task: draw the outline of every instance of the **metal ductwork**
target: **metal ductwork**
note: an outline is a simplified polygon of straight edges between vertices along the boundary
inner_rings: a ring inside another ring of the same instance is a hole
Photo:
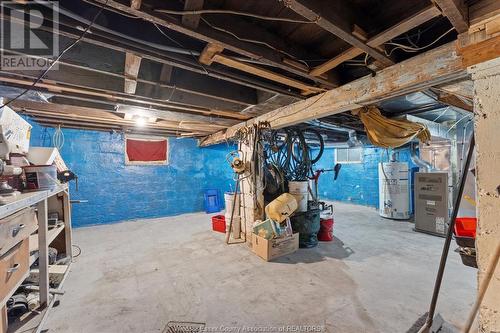
[[[307,121],[307,124],[312,125],[316,127],[327,129],[334,131],[348,133],[348,141],[335,143],[328,146],[335,147],[345,147],[343,146],[352,147],[356,147],[364,145],[357,137],[356,131],[351,129],[346,129],[329,123],[318,120]]]
[[[421,159],[417,154],[416,148],[418,147],[418,143],[414,142],[410,143],[410,149],[411,161],[416,165],[421,168],[423,168],[426,172],[430,172],[434,170],[433,166],[429,163],[428,162]]]

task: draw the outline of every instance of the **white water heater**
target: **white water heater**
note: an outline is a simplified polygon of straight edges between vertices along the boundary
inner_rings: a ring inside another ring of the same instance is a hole
[[[379,215],[386,218],[397,219],[409,219],[411,214],[410,211],[410,195],[409,190],[410,186],[409,179],[409,170],[408,163],[400,162],[386,162],[384,163],[379,163]]]

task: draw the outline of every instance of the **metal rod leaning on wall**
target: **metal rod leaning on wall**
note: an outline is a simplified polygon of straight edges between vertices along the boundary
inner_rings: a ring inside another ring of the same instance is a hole
[[[473,133],[471,136],[467,158],[462,174],[460,182],[457,196],[456,196],[445,242],[443,248],[438,271],[435,283],[432,297],[427,318],[425,324],[417,333],[424,333],[428,332],[432,325],[438,298],[443,277],[447,258],[452,239],[455,222],[457,216],[460,203],[463,193],[467,176],[472,158],[475,144],[475,138]]]

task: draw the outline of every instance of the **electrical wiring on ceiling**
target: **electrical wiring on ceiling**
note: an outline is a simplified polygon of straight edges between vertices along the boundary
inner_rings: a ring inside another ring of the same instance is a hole
[[[155,11],[157,12],[174,15],[190,15],[213,14],[227,14],[234,15],[251,17],[264,20],[284,22],[303,24],[316,24],[317,20],[314,21],[302,20],[287,18],[267,16],[250,13],[231,10],[211,9],[207,9],[184,11],[180,11],[164,9],[156,9]]]
[[[122,11],[115,9],[111,7],[105,7],[102,5],[91,0],[83,0],[83,1],[92,5],[95,6],[106,9],[107,10],[123,16],[135,19],[139,19],[139,17],[131,14],[128,14]]]
[[[148,45],[160,50],[181,54],[185,54],[189,55],[193,53],[199,55],[199,52],[190,50],[185,48],[181,46],[182,48],[173,47],[159,44],[151,42],[141,39],[132,37],[128,35],[122,33],[94,23],[92,27],[98,29],[102,31],[119,37],[127,39],[134,42]],[[59,12],[64,15],[86,24],[90,24],[90,21],[82,17],[60,7]],[[104,7],[98,4],[97,6],[106,10],[111,9],[108,7]],[[171,39],[175,43],[179,46],[179,42],[175,42]]]
[[[232,32],[222,28],[215,26],[202,17],[200,19],[206,24],[213,29],[219,31],[226,33],[241,41],[249,42],[251,43],[263,45],[276,51],[285,55],[290,58],[300,62],[307,66],[309,69],[309,65],[304,61],[288,53],[273,46],[266,42],[240,37]]]
[[[238,40],[263,45],[289,57],[304,64],[308,69],[310,68],[309,64],[304,60],[298,58],[265,42],[240,37],[233,33],[225,29],[215,26],[206,20],[202,17],[200,19],[213,29],[223,32],[232,36]],[[179,42],[175,40],[170,36],[169,36],[154,22],[146,20],[148,22],[154,25],[156,29],[171,41],[177,45],[183,48],[182,52],[177,53],[188,53],[195,58],[198,63],[198,58],[195,57],[200,55],[200,52],[187,49]],[[118,14],[133,18],[138,20],[139,17],[132,15],[127,14],[113,8],[96,3],[89,0],[84,0],[84,1]],[[240,58],[236,59],[246,62],[256,62],[251,59]],[[140,42],[146,42],[146,41],[134,39],[135,38],[126,37],[132,40]],[[269,65],[257,59],[258,64],[265,65]],[[207,75],[209,74],[208,70],[200,64],[203,68]],[[111,30],[106,32],[114,33],[118,33],[112,30]],[[178,52],[174,48],[173,50],[165,50],[169,51]],[[154,44],[150,44],[156,47],[160,45]],[[109,29],[99,26],[100,29]],[[314,23],[316,22],[306,21],[310,23]]]
[[[384,45],[386,45],[397,46],[394,48],[390,50],[392,51],[388,52],[385,52],[387,56],[391,56],[394,51],[398,49],[400,49],[406,52],[417,52],[427,48],[433,45],[455,29],[451,28],[445,32],[432,42],[424,46],[420,47],[413,47],[411,46],[398,43],[390,42],[384,43]]]
[[[2,108],[10,104],[18,99],[23,96],[34,88],[45,76],[54,66],[62,57],[64,54],[80,42],[85,36],[101,14],[104,8],[100,8],[100,9],[96,14],[93,19],[87,27],[80,36],[80,37],[73,42],[64,49],[52,62],[42,74],[38,76],[36,80],[27,88],[22,92],[7,102],[2,104],[0,108]],[[109,0],[106,0],[106,4],[107,4]]]
[[[186,49],[183,44],[182,44],[173,38],[167,35],[156,23],[152,22],[151,22],[160,33],[174,43],[183,48]],[[204,70],[207,75],[209,74],[209,72],[205,66],[198,61],[198,59],[195,55],[191,50],[188,50],[190,54],[194,59],[199,66]]]

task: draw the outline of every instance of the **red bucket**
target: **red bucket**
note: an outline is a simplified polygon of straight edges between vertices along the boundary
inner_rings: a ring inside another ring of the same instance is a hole
[[[331,218],[325,219],[321,219],[320,222],[320,229],[317,236],[319,241],[332,241],[333,239],[333,229],[334,221],[333,217]]]
[[[454,229],[455,231],[455,235],[459,237],[468,237],[475,238],[476,236],[477,218],[467,217],[458,217],[460,218],[456,218],[455,223]]]

